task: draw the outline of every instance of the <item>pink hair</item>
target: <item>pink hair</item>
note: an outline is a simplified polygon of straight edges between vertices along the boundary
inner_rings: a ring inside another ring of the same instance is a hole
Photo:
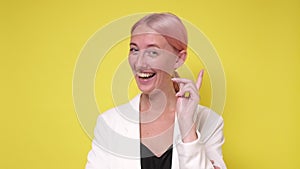
[[[145,16],[141,19],[138,21],[132,26],[131,33],[132,34],[135,29],[139,26],[141,25],[145,25],[150,28],[154,30],[156,32],[164,36],[170,45],[174,48],[179,51],[187,49],[187,45],[188,41],[186,28],[185,27],[182,22],[176,15],[169,13],[154,13]]]

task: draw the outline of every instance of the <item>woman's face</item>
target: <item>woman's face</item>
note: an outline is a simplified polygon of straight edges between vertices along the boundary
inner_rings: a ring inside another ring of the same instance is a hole
[[[155,89],[162,89],[165,87],[169,87],[171,77],[175,69],[179,66],[178,63],[179,58],[178,53],[167,41],[163,36],[157,33],[151,29],[147,27],[143,26],[138,26],[133,32],[131,38],[130,45],[129,62],[135,77],[138,86],[140,90],[144,93],[149,93]]]
[[[174,48],[170,45],[164,37],[151,29],[147,27],[143,26],[138,26],[133,32],[131,37],[130,46],[130,51],[128,60],[135,77],[135,79],[140,90],[144,93],[149,93],[155,89],[162,89],[170,84],[170,79],[176,68],[178,59],[177,53]]]

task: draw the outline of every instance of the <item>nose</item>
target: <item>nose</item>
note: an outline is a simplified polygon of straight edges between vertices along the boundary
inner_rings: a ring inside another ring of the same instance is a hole
[[[139,56],[138,54],[135,66],[137,68],[143,68],[147,67],[145,55],[145,52],[144,51],[140,51]]]

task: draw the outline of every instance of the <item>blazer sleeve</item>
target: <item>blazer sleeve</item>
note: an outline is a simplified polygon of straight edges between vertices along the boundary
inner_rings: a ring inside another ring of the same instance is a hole
[[[94,138],[92,142],[92,148],[88,154],[87,159],[87,161],[85,169],[109,169],[109,161],[110,153],[106,152],[103,147],[108,146],[105,144],[109,144],[105,141],[109,137],[109,133],[106,133],[107,130],[105,130],[105,125],[103,125],[104,122],[101,116],[99,116],[97,120],[97,123],[94,132]]]
[[[104,160],[106,159],[108,154],[101,149],[93,139],[92,146],[92,148],[88,154],[87,162],[86,165],[85,169],[108,169],[107,161]]]
[[[177,147],[178,151],[179,165],[180,169],[214,169],[215,165],[216,166],[222,169],[226,169],[226,166],[223,160],[222,151],[222,146],[224,142],[223,131],[223,121],[222,117],[219,116],[216,123],[214,130],[212,130],[206,140],[201,138],[201,134],[198,129],[197,132],[198,139],[192,142],[186,143],[184,143],[180,140],[179,139]],[[214,166],[213,165],[211,161],[212,159],[214,162]]]

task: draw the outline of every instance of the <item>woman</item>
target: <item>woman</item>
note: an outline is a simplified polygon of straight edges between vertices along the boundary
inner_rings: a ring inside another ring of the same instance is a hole
[[[208,108],[198,105],[199,101],[199,97],[198,92],[201,86],[203,74],[203,70],[200,72],[196,83],[179,77],[176,71],[185,61],[187,54],[187,33],[185,28],[180,19],[175,15],[168,13],[160,13],[147,15],[136,23],[132,28],[131,32],[130,51],[128,59],[134,75],[137,85],[142,93],[137,96],[129,103],[112,109],[99,116],[95,130],[95,137],[93,141],[92,149],[89,154],[86,169],[107,168],[115,169],[120,168],[130,169],[134,168],[153,169],[225,169],[226,167],[222,158],[222,154],[221,147],[224,141],[222,132],[223,126],[223,122],[222,118]],[[125,118],[128,114],[131,118]],[[125,136],[131,139],[124,139]]]

